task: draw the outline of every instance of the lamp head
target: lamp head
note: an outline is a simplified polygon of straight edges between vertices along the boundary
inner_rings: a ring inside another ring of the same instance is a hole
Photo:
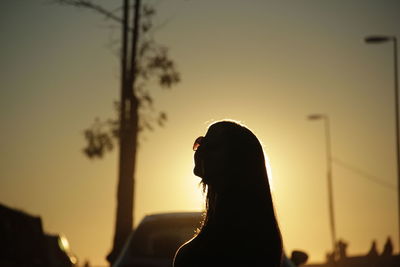
[[[381,36],[375,35],[377,36],[369,36],[364,39],[365,42],[369,44],[377,44],[387,42],[393,39],[393,37],[389,36]]]
[[[310,120],[316,120],[321,119],[325,116],[321,114],[311,114],[310,116],[309,114],[307,118]]]

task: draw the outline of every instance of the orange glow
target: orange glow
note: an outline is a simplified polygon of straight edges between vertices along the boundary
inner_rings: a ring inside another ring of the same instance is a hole
[[[172,1],[158,1],[155,25],[167,23],[153,34],[156,41],[167,46],[182,75],[182,83],[170,90],[151,88],[155,109],[169,113],[166,126],[140,135],[135,176],[134,226],[147,214],[158,212],[203,210],[204,201],[199,178],[193,175],[193,140],[205,132],[209,123],[228,117],[243,122],[265,143],[265,162],[287,253],[300,248],[308,253],[310,262],[322,262],[332,246],[329,233],[325,154],[323,128],[306,120],[306,115],[317,113],[329,114],[331,120],[332,156],[382,180],[384,184],[397,185],[393,103],[393,64],[389,45],[369,46],[361,39],[368,34],[389,33],[400,38],[399,19],[400,1],[305,1],[227,1]],[[118,166],[118,149],[99,160],[88,160],[81,151],[84,141],[83,132],[95,117],[114,118],[113,100],[118,99],[120,86],[119,61],[113,52],[119,49],[118,44],[108,49],[113,38],[119,39],[119,33],[112,21],[104,20],[95,12],[82,12],[71,7],[55,5],[43,5],[38,1],[0,1],[0,8],[3,12],[0,57],[0,116],[2,124],[0,143],[0,202],[41,217],[45,233],[65,233],[59,245],[75,254],[81,263],[88,258],[91,266],[107,266],[105,256],[110,252],[114,231]],[[332,170],[337,236],[349,242],[348,254],[366,254],[374,239],[380,252],[387,237],[392,236],[395,251],[399,251],[397,188],[384,187],[334,163]],[[109,10],[118,10],[121,1],[99,1]]]

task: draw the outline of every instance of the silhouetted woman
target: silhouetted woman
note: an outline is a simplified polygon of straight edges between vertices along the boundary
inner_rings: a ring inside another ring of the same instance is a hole
[[[197,236],[180,247],[175,256],[174,267],[208,266],[267,266],[276,267],[280,266],[282,255],[282,242],[279,228],[276,219],[267,175],[266,164],[262,147],[256,136],[247,128],[235,122],[229,121],[219,121],[210,126],[205,136],[197,138],[193,147],[195,151],[194,158],[195,163],[194,174],[202,178],[202,183],[207,193],[206,198],[206,211],[203,224]]]

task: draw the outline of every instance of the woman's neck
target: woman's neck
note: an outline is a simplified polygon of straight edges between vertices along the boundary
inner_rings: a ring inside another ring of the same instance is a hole
[[[209,216],[210,223],[214,224],[239,223],[239,224],[244,223],[256,214],[263,213],[266,206],[265,197],[261,197],[259,195],[247,193],[248,194],[243,194],[243,192],[235,192],[231,191],[217,194],[216,193],[213,205],[210,208],[210,218]],[[264,198],[264,202],[262,199]]]

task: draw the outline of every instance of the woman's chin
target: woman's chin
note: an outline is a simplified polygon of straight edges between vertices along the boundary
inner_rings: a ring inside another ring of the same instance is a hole
[[[200,168],[197,166],[195,166],[193,170],[194,175],[199,176],[197,177],[203,178],[203,174],[201,168]]]

